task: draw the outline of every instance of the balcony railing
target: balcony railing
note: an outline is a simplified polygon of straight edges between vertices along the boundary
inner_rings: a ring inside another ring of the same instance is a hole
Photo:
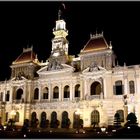
[[[91,95],[87,98],[90,100],[95,99],[100,99],[101,97],[101,95]]]
[[[76,101],[80,101],[80,97],[76,97],[72,100]]]
[[[58,97],[57,99],[51,99],[51,102],[58,102],[59,101]]]
[[[13,100],[13,103],[17,104],[22,103],[25,101],[22,99],[15,99],[17,100]]]
[[[41,99],[40,102],[43,103],[49,102],[49,99]]]
[[[34,104],[35,103],[39,103],[41,101],[34,99],[30,102]]]
[[[70,101],[70,98],[63,98],[63,101]]]

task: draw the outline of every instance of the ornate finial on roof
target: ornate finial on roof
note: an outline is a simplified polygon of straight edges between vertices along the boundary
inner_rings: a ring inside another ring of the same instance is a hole
[[[112,41],[110,41],[109,48],[110,49],[112,49]]]
[[[92,37],[92,33],[90,33],[90,40]]]
[[[35,59],[38,59],[37,54],[35,55]]]
[[[23,48],[23,52],[28,52],[33,50],[33,44],[30,48],[29,45],[27,45],[27,48]]]
[[[104,34],[103,30],[101,33],[102,37]]]
[[[59,8],[58,13],[58,20],[60,20],[62,15],[62,13],[66,8],[65,4],[63,3],[62,3]]]
[[[31,50],[33,50],[33,43],[31,46]]]
[[[96,34],[91,36],[93,37],[91,38],[98,38],[103,37],[103,32],[98,34],[96,30]]]
[[[126,67],[126,63],[124,61],[124,67]]]

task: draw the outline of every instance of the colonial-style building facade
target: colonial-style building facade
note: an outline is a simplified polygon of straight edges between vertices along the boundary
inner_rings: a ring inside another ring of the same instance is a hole
[[[84,127],[89,127],[94,123],[100,126],[113,125],[115,113],[119,113],[121,122],[123,124],[125,123],[127,114],[133,111],[136,115],[139,122],[140,118],[140,69],[140,65],[128,66],[124,65],[124,66],[115,65],[115,56],[112,49],[112,45],[107,43],[104,37],[103,33],[99,34],[91,35],[89,40],[80,52],[77,58],[68,54],[69,41],[65,38],[68,34],[65,21],[59,17],[53,30],[54,37],[52,40],[52,50],[50,56],[45,63],[40,63],[32,48],[23,49],[23,51],[16,60],[12,62],[11,69],[11,77],[9,80],[0,82],[0,115],[3,125],[11,118],[15,120],[16,124],[20,126],[23,125],[24,119],[29,119],[31,122],[34,118],[37,119],[40,127],[44,119],[49,121],[50,127],[54,127],[53,123],[56,123],[57,119],[60,123],[59,127],[65,127],[69,120],[71,128],[76,127],[77,120],[82,119]]]

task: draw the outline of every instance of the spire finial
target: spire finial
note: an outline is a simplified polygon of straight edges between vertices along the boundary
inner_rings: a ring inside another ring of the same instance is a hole
[[[124,67],[126,67],[126,63],[124,61]]]
[[[101,35],[103,36],[104,35],[104,31],[102,29]]]
[[[92,33],[90,33],[90,40],[92,37]]]
[[[61,17],[61,13],[62,13],[60,9],[58,11],[58,19],[59,21]]]
[[[35,56],[35,59],[38,59],[37,53]]]
[[[112,41],[110,41],[109,48],[112,49]]]

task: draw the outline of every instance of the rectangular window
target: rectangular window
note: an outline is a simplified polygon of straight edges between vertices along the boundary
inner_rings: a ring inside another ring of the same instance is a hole
[[[122,95],[124,90],[124,85],[122,85],[122,81],[120,80],[115,82],[115,86],[113,87],[114,89],[114,94],[117,95]]]
[[[0,95],[0,101],[3,101],[3,92],[1,92]]]
[[[134,94],[135,92],[135,90],[134,81],[129,81],[129,86],[130,94]]]

